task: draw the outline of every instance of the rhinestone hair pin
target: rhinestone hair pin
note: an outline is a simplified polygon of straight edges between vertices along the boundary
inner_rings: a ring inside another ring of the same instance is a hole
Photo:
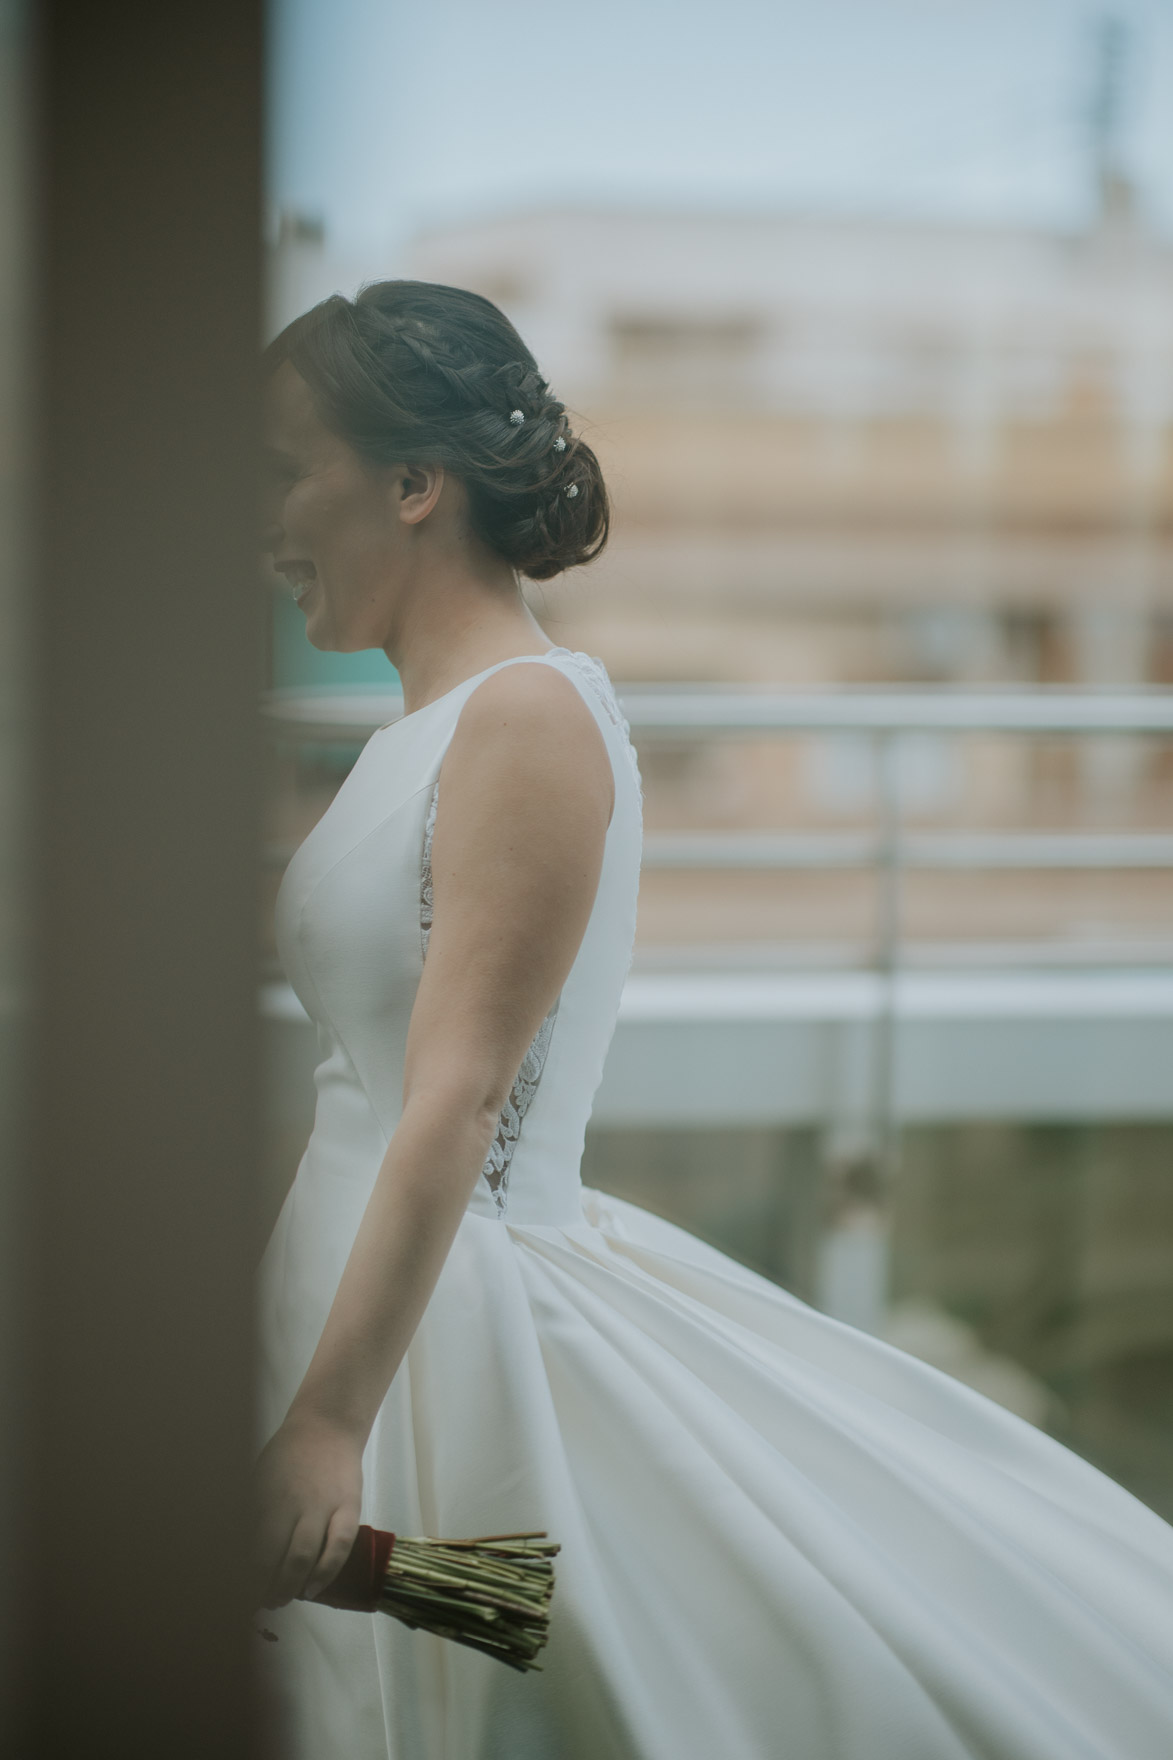
[[[578,483],[572,483],[567,487],[565,492],[568,498],[573,498],[577,496],[579,492]]]
[[[509,420],[512,425],[519,426],[523,424],[525,419],[524,412],[520,409],[514,409],[509,416]]]
[[[557,452],[562,453],[566,448],[567,442],[563,436],[559,435],[555,439],[553,443],[553,449]]]

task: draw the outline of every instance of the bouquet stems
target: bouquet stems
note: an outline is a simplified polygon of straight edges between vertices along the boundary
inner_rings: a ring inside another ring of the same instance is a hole
[[[349,1559],[336,1581],[315,1599],[323,1604],[355,1610],[383,1612],[412,1628],[424,1630],[487,1654],[522,1672],[541,1667],[536,1658],[547,1641],[554,1576],[553,1558],[561,1548],[540,1531],[465,1539],[406,1538],[365,1527],[360,1529]]]

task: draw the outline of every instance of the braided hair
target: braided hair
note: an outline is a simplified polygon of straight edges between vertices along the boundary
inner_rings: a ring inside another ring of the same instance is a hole
[[[407,280],[368,283],[353,301],[336,293],[290,324],[265,351],[270,370],[286,360],[310,386],[321,420],[371,464],[438,464],[465,484],[472,527],[487,544],[522,574],[539,582],[595,557],[606,543],[610,518],[608,497],[598,460],[589,445],[571,432],[563,404],[556,399],[511,322],[487,298],[452,286]]]

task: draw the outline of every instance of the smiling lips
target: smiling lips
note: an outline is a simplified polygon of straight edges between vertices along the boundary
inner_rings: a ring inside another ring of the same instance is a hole
[[[311,562],[290,561],[274,564],[276,571],[284,576],[290,588],[295,602],[300,603],[316,582],[316,569]]]

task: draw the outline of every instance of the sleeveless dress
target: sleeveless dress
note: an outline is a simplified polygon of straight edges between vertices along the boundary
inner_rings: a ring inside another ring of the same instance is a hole
[[[438,1285],[375,1423],[364,1458],[363,1520],[404,1534],[467,1535],[544,1527],[563,1544],[544,1672],[526,1674],[388,1619],[295,1603],[265,1617],[280,1639],[262,1651],[292,1760],[1163,1760],[1173,1757],[1173,1530],[1115,1484],[1042,1433],[939,1372],[822,1314],[664,1221],[579,1185],[584,1133],[631,959],[640,855],[642,793],[626,729],[600,661],[560,647],[518,663],[554,665],[589,704],[611,757],[616,793],[596,899],[573,970],[527,1054]],[[315,1129],[264,1256],[260,1285],[263,1436],[277,1428],[308,1366],[400,1109],[405,1037],[431,924],[429,849],[440,767],[464,703],[493,666],[372,736],[324,817],[296,853],[280,889],[277,940],[291,982],[318,1029]]]

